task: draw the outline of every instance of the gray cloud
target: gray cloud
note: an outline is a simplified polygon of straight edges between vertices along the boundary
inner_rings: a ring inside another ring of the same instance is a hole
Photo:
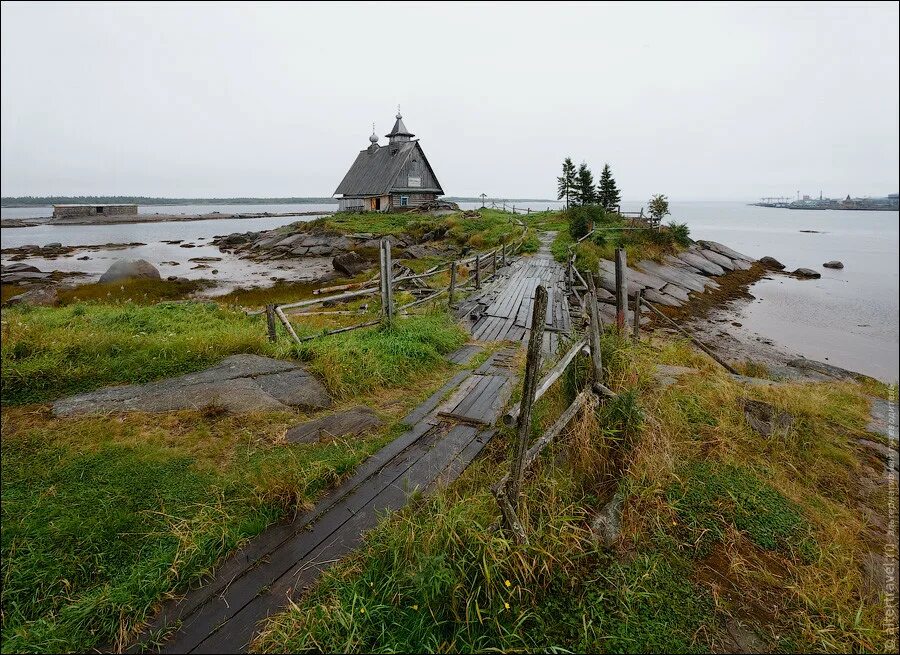
[[[643,199],[655,191],[680,199],[728,199],[797,192],[865,195],[898,190],[898,4],[865,5],[547,4],[245,4],[2,4],[2,191],[3,195],[105,193],[178,196],[329,195],[367,139],[372,120],[385,135],[400,102],[407,126],[418,135],[448,194],[549,197],[563,156],[588,161],[596,171],[610,161],[626,199]]]

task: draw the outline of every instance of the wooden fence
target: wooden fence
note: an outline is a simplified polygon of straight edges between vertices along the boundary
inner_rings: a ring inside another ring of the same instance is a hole
[[[384,322],[388,324],[398,316],[408,315],[410,309],[427,303],[447,294],[449,307],[454,305],[455,293],[480,289],[483,282],[495,277],[499,267],[506,266],[510,258],[520,252],[527,236],[527,226],[518,219],[514,219],[522,228],[521,236],[510,244],[504,243],[490,251],[477,253],[467,258],[438,264],[422,273],[417,274],[404,267],[399,276],[393,273],[397,266],[392,260],[390,239],[386,238],[380,241],[378,275],[366,281],[326,287],[314,290],[312,298],[290,303],[267,305],[264,309],[248,312],[248,315],[267,314],[267,333],[270,341],[277,340],[276,320],[281,323],[293,341],[298,344],[308,340],[371,326]],[[376,294],[380,296],[381,308],[378,316],[356,324],[301,337],[297,334],[283,310],[306,309],[296,316],[326,315],[331,316],[357,314],[347,310],[317,311],[319,305],[344,302]],[[394,302],[394,294],[401,286],[412,287],[413,292],[426,292],[424,296],[399,306]],[[438,288],[430,287],[426,281],[449,271],[449,285]],[[471,268],[468,282],[464,285],[458,284],[461,267]]]

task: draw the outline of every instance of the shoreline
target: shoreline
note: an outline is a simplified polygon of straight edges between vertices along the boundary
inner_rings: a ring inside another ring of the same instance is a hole
[[[44,225],[73,226],[91,226],[167,222],[180,222],[214,220],[272,218],[299,216],[317,216],[331,214],[333,210],[301,212],[249,212],[229,213],[213,212],[206,214],[152,214],[116,215],[107,217],[91,216],[56,219],[49,217],[25,218],[9,218],[0,220],[0,225],[4,228],[31,227]]]

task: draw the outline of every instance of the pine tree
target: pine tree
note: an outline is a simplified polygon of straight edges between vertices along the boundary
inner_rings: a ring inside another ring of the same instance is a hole
[[[576,175],[575,182],[575,197],[579,205],[588,205],[593,204],[596,200],[596,196],[593,176],[586,163],[582,162]]]
[[[621,199],[620,192],[612,175],[609,165],[605,163],[598,186],[598,202],[605,210],[610,211],[615,210],[620,204]]]
[[[662,194],[657,194],[652,197],[649,202],[650,224],[655,227],[659,228],[663,217],[669,214],[669,207],[668,198]]]
[[[575,188],[575,181],[576,169],[571,157],[566,157],[563,163],[562,168],[563,175],[557,178],[558,186],[558,200],[565,200],[567,210]]]

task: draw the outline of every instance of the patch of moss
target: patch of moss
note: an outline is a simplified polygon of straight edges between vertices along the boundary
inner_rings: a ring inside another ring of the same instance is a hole
[[[816,547],[810,524],[803,515],[801,508],[746,468],[702,462],[689,467],[680,476],[681,481],[670,486],[666,493],[667,499],[681,521],[675,530],[682,542],[696,548],[698,555],[706,555],[713,544],[723,539],[728,526],[732,526],[747,535],[752,542],[764,549],[799,555],[806,562],[816,558]]]

